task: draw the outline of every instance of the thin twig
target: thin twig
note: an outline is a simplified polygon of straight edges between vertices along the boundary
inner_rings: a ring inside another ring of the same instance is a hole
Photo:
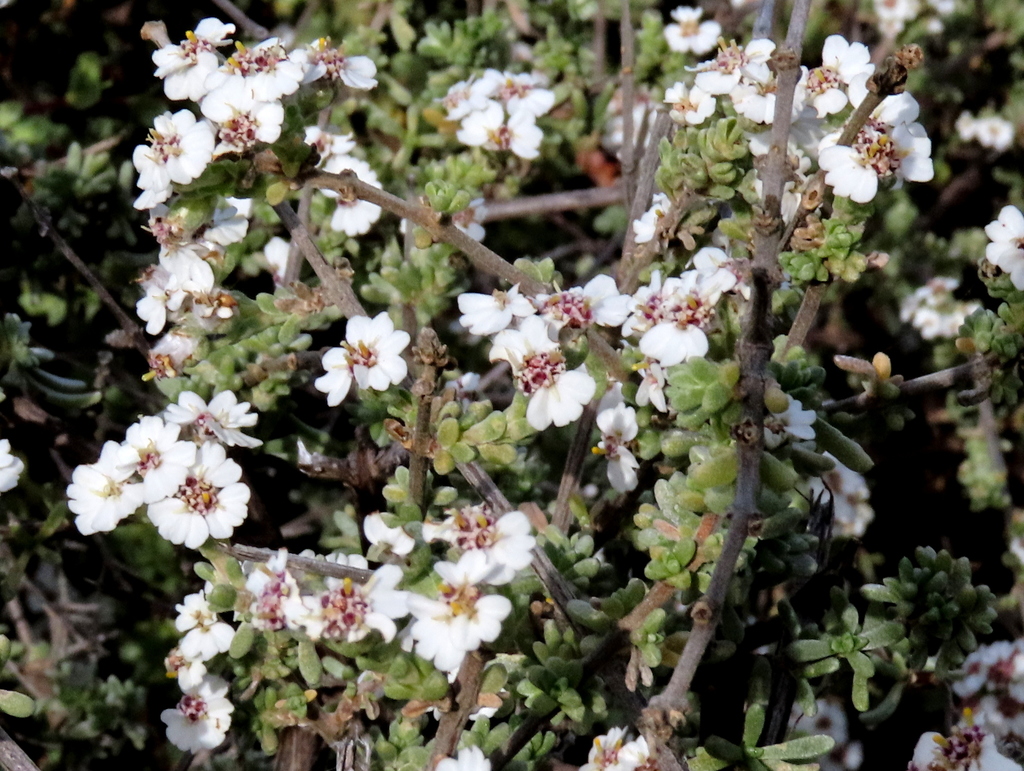
[[[330,302],[339,308],[344,316],[348,318],[368,315],[355,293],[350,280],[346,280],[327,262],[299,217],[288,202],[282,201],[273,207],[299,249],[318,276]]]
[[[301,571],[336,578],[348,578],[359,583],[366,583],[373,575],[373,571],[348,566],[313,558],[287,553],[286,560],[288,567]],[[279,554],[279,550],[266,549],[242,545],[219,543],[218,547],[222,552],[237,559],[265,563]]]
[[[38,767],[20,747],[4,730],[0,727],[0,766],[6,771],[40,771]]]
[[[632,203],[636,192],[635,177],[635,132],[634,119],[635,95],[635,31],[632,24],[630,0],[621,0],[620,7],[621,75],[621,92],[623,127],[623,136],[621,148],[622,174],[625,190],[625,201],[629,207]]]
[[[906,398],[936,391],[947,390],[951,388],[976,387],[989,375],[994,363],[978,355],[969,362],[906,381],[899,384],[900,398]],[[822,405],[821,410],[827,414],[841,411],[858,412],[867,410],[878,404],[891,403],[873,393],[865,392],[858,395],[826,402]]]
[[[635,240],[634,222],[642,216],[643,210],[636,212],[636,216],[631,218],[623,248],[623,256],[619,266],[617,280],[620,291],[626,294],[635,292],[639,284],[640,275],[655,259],[660,253],[662,240],[670,233],[674,231],[689,208],[702,199],[689,191],[684,191],[680,196],[673,200],[664,215],[657,221],[654,234],[650,241],[638,245]],[[640,200],[639,194],[635,200]]]
[[[618,622],[618,627],[623,630],[631,632],[642,627],[650,613],[661,607],[676,594],[677,588],[664,581],[656,581],[640,603],[627,615]]]
[[[596,187],[502,200],[486,202],[476,207],[475,220],[481,223],[512,219],[534,215],[544,215],[556,212],[590,208],[602,208],[623,202],[623,186],[618,184],[610,187]]]
[[[300,180],[315,187],[331,189],[340,193],[343,200],[365,200],[376,204],[384,209],[421,227],[435,239],[449,244],[462,251],[475,267],[519,286],[525,294],[537,294],[549,290],[545,284],[520,271],[490,249],[453,226],[442,223],[438,214],[429,208],[408,202],[362,181],[352,172],[337,174],[314,170]]]
[[[809,332],[813,325],[820,307],[821,301],[828,285],[815,283],[807,286],[797,313],[791,326],[783,352],[787,352],[792,348],[802,346]]]
[[[441,344],[435,331],[429,327],[424,327],[419,333],[413,355],[415,359],[422,367],[421,374],[411,389],[417,405],[416,421],[413,430],[410,454],[409,479],[410,499],[423,511],[426,476],[428,470],[431,417],[432,407],[439,369],[444,367],[448,360],[446,347]]]
[[[482,682],[482,677],[485,660],[479,651],[470,653],[464,658],[455,682],[455,699],[457,707],[441,715],[434,743],[434,753],[428,768],[434,768],[442,759],[453,755],[458,745],[463,729],[476,706]]]
[[[644,715],[644,732],[653,743],[658,758],[671,762],[675,760],[664,744],[674,727],[681,720],[687,708],[687,694],[698,666],[717,629],[728,588],[748,533],[748,525],[757,510],[757,499],[760,488],[759,470],[763,444],[764,396],[767,364],[771,353],[770,298],[779,281],[778,256],[784,223],[781,217],[781,201],[786,174],[788,140],[791,123],[794,92],[800,73],[800,55],[811,0],[795,0],[785,43],[773,56],[778,85],[770,146],[762,177],[764,197],[762,210],[755,220],[754,255],[751,272],[752,296],[737,350],[740,359],[742,404],[741,421],[734,431],[737,445],[738,469],[731,519],[721,553],[717,558],[708,589],[692,610],[693,627],[666,688],[652,700]]]
[[[763,39],[771,37],[774,16],[775,0],[761,0],[753,27],[752,34],[752,39]]]
[[[597,414],[597,403],[593,402],[585,407],[581,416],[576,425],[575,433],[567,454],[551,524],[563,532],[568,532],[572,519],[569,501],[579,488],[582,468],[590,449],[590,440]]]
[[[133,346],[148,360],[149,348],[141,327],[132,320],[103,285],[92,271],[57,231],[54,227],[49,213],[34,201],[18,178],[18,169],[11,167],[6,167],[0,170],[0,174],[12,183],[31,212],[39,228],[40,234],[49,238],[61,253],[83,277],[113,314],[124,332],[132,342]]]
[[[593,17],[593,38],[592,42],[593,72],[592,88],[599,89],[606,76],[607,55],[606,51],[607,37],[607,17],[605,11],[605,0],[596,0],[596,6]]]
[[[263,40],[270,37],[270,31],[265,27],[252,19],[240,9],[230,0],[210,0],[214,5],[224,13],[242,29],[249,36],[256,39]]]

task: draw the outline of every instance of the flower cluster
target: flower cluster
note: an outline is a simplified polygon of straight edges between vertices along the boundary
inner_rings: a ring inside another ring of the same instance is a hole
[[[933,732],[923,734],[916,745],[913,758],[907,767],[907,771],[1020,771],[1022,766],[1004,755],[998,749],[995,736],[982,730],[979,726],[972,725],[965,727],[954,727],[948,738]]]
[[[1007,205],[1000,211],[997,220],[986,226],[985,232],[991,242],[986,246],[985,257],[986,261],[995,266],[1004,273],[1009,275],[1015,288],[1024,291],[1024,216],[1019,209],[1011,205]]]
[[[670,13],[674,22],[665,26],[664,33],[665,39],[671,50],[683,53],[692,53],[698,55],[703,55],[714,49],[722,30],[721,25],[715,21],[701,21],[703,14],[702,9],[683,6],[679,6]]]
[[[984,147],[995,150],[1001,153],[1010,149],[1015,141],[1015,125],[1010,121],[997,115],[992,115],[976,117],[967,111],[963,111],[956,121],[955,127],[960,138],[965,142],[976,141]]]
[[[953,684],[953,691],[960,698],[962,706],[971,710],[975,724],[999,738],[1011,736],[1024,737],[1024,640],[994,642],[983,646],[968,656],[961,668],[962,677]]]
[[[953,293],[959,286],[959,280],[949,277],[936,277],[917,289],[900,304],[900,321],[911,324],[925,340],[956,337],[964,320],[982,305],[976,301],[959,301],[953,298]]]
[[[186,391],[160,416],[145,416],[127,430],[124,442],[105,442],[98,462],[76,467],[67,493],[77,528],[84,534],[109,531],[144,504],[150,520],[166,540],[197,549],[210,538],[227,539],[246,517],[250,490],[241,480],[242,468],[226,456],[225,445],[253,447],[262,443],[238,430],[255,425],[258,416],[249,412],[249,403],[239,403],[232,392],[221,392],[208,404],[197,395]],[[182,430],[188,431],[188,439],[181,439]]]
[[[544,87],[547,83],[541,75],[526,73],[518,74],[488,68],[481,76],[454,84],[440,102],[447,112],[448,120],[461,123],[456,138],[465,145],[495,151],[510,151],[521,159],[532,160],[538,156],[544,132],[536,125],[536,120],[550,111],[555,103],[555,93]]]

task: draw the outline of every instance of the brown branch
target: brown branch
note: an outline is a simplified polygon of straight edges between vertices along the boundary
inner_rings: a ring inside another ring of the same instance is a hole
[[[792,348],[803,346],[807,335],[812,328],[820,307],[821,301],[828,285],[823,282],[807,285],[797,313],[792,324],[783,351],[783,355]]]
[[[342,277],[337,270],[328,263],[313,240],[309,232],[289,203],[282,201],[272,207],[291,235],[292,239],[320,279],[325,292],[331,303],[338,307],[346,318],[368,315],[353,290],[351,280]]]
[[[592,41],[593,73],[592,88],[598,88],[606,76],[607,54],[606,50],[607,42],[607,17],[605,11],[605,0],[596,0],[596,6],[593,17],[593,37]]]
[[[435,240],[447,243],[458,249],[479,269],[519,286],[524,293],[532,295],[548,291],[548,286],[517,269],[493,251],[453,226],[444,224],[437,213],[426,207],[411,203],[360,180],[354,173],[349,171],[337,174],[320,171],[312,171],[301,178],[302,183],[337,191],[345,201],[359,199],[374,203],[386,210],[422,228]]]
[[[610,187],[597,187],[487,202],[476,207],[475,220],[484,223],[563,211],[591,208],[602,208],[624,202],[624,188],[620,183]]]
[[[996,362],[981,356],[977,356],[969,362],[899,383],[900,397],[905,398],[953,388],[974,388],[985,382]],[[873,393],[866,392],[843,399],[825,402],[820,409],[827,414],[841,411],[852,412],[861,412],[880,404],[892,403]]]
[[[778,260],[784,223],[781,217],[781,201],[788,163],[787,151],[795,89],[800,73],[800,59],[810,0],[795,0],[785,44],[772,55],[778,83],[770,146],[763,172],[763,208],[755,218],[754,254],[751,272],[752,296],[737,350],[740,362],[742,405],[741,421],[734,429],[737,444],[738,472],[730,522],[721,553],[716,561],[708,589],[692,610],[693,627],[668,684],[644,712],[643,728],[657,757],[667,765],[676,760],[664,744],[688,709],[687,694],[698,666],[717,629],[728,588],[748,533],[748,524],[757,511],[757,498],[760,487],[759,469],[763,445],[764,399],[767,365],[772,351],[770,319],[771,295],[781,279]]]
[[[621,148],[622,176],[627,206],[631,206],[636,195],[635,174],[634,114],[635,100],[635,31],[632,25],[630,0],[621,0],[620,7],[621,75],[621,95],[623,126],[623,136]]]
[[[6,771],[41,771],[32,760],[4,730],[0,727],[0,766]]]
[[[435,739],[433,755],[427,769],[433,769],[441,760],[454,754],[464,727],[473,711],[476,707],[481,685],[484,666],[484,659],[480,652],[476,651],[466,655],[461,665],[454,687],[457,708],[441,715]]]
[[[421,374],[411,389],[417,405],[416,421],[413,430],[410,455],[409,478],[410,499],[423,511],[426,475],[428,471],[431,415],[438,370],[448,364],[447,347],[441,344],[435,331],[429,327],[425,327],[419,333],[413,355],[422,367]]]
[[[6,167],[0,170],[0,174],[11,182],[17,190],[32,214],[39,228],[40,235],[48,237],[68,261],[82,276],[116,318],[121,328],[131,341],[133,345],[145,358],[149,358],[149,347],[141,327],[131,319],[92,271],[57,231],[54,227],[49,213],[34,201],[18,178],[18,169],[11,167]]]
[[[656,581],[640,603],[626,616],[618,622],[618,627],[628,632],[634,631],[642,626],[651,612],[661,607],[676,594],[677,588],[664,581]]]
[[[373,575],[373,571],[351,567],[320,559],[296,555],[290,553],[285,556],[288,567],[292,569],[324,576],[339,578],[347,578],[359,583],[366,583]],[[220,551],[237,559],[265,563],[279,554],[279,550],[266,549],[242,545],[219,543],[218,547]]]
[[[576,431],[568,451],[561,479],[551,523],[564,533],[568,532],[572,519],[569,501],[579,488],[581,471],[590,449],[592,431],[596,421],[597,411],[597,401],[587,405],[576,425]]]
[[[270,31],[265,27],[249,17],[230,0],[210,0],[213,4],[225,14],[243,30],[248,35],[261,41],[271,36]]]

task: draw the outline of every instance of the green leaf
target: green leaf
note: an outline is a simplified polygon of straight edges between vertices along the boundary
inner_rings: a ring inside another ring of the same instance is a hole
[[[13,691],[9,691],[0,689],[0,711],[17,718],[25,718],[31,716],[34,710],[34,702],[29,696]]]
[[[739,763],[745,758],[744,749],[718,736],[712,735],[706,740],[705,745],[706,750],[716,757],[727,761],[730,763]]]
[[[390,14],[389,21],[391,31],[396,43],[402,51],[409,51],[416,40],[417,35],[415,30],[397,9]]]
[[[831,751],[835,744],[835,740],[831,736],[821,735],[814,735],[795,739],[779,744],[767,746],[762,748],[761,758],[765,760],[773,759],[790,760],[809,760]]]
[[[820,450],[830,452],[841,463],[859,473],[865,473],[873,467],[874,463],[865,451],[855,442],[823,419],[819,418],[814,424],[816,446]]]
[[[696,757],[690,760],[688,764],[690,771],[719,771],[730,765],[731,761],[717,758],[712,756],[703,748],[698,748]]]
[[[787,655],[794,661],[800,663],[819,660],[831,656],[833,652],[830,643],[825,640],[797,640],[787,646],[786,651]]]
[[[255,638],[255,632],[251,624],[247,622],[243,622],[238,628],[235,633],[228,651],[230,657],[236,659],[242,658],[248,653],[252,646]]]
[[[100,100],[103,92],[112,82],[102,80],[102,61],[100,55],[95,51],[85,51],[79,55],[70,73],[68,87],[65,96],[66,102],[75,109],[86,110],[96,105]]]
[[[316,650],[315,644],[310,639],[306,639],[299,642],[298,649],[298,661],[300,673],[305,681],[311,686],[315,686],[319,685],[322,673],[322,664]]]
[[[895,621],[889,621],[870,628],[863,629],[860,635],[867,643],[866,649],[886,647],[896,644],[906,636],[906,633],[903,625]]]
[[[744,723],[743,740],[743,744],[748,747],[756,746],[757,742],[760,737],[764,727],[766,715],[764,706],[760,704],[753,704],[747,710]]]

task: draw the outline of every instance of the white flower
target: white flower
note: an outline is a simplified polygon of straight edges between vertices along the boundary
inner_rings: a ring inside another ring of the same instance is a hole
[[[985,733],[978,725],[965,728],[956,726],[949,737],[943,737],[939,734],[931,732],[923,734],[916,745],[912,761],[908,766],[908,771],[1021,771],[1022,766],[1000,753],[996,745],[995,735]]]
[[[158,341],[151,349],[148,363],[155,377],[160,378],[177,376],[186,362],[192,358],[198,347],[198,339],[179,330],[172,330]]]
[[[298,584],[287,568],[287,551],[282,549],[267,562],[256,564],[247,577],[246,588],[254,597],[250,606],[252,627],[258,630],[280,630],[289,626],[289,618],[288,607],[301,596]]]
[[[275,284],[279,285],[283,282],[283,278],[288,262],[291,249],[290,243],[281,237],[275,236],[268,241],[263,250],[264,258],[270,269],[274,279]]]
[[[452,224],[461,231],[478,241],[482,241],[486,234],[484,227],[480,224],[479,220],[484,203],[484,198],[476,198],[471,201],[466,208],[451,215]]]
[[[258,102],[274,102],[287,95],[295,93],[306,76],[307,64],[307,50],[295,50],[289,54],[275,36],[249,48],[238,44],[235,51],[220,68],[209,75],[205,84],[209,92],[219,88],[230,79],[238,78],[250,89],[253,97]]]
[[[422,531],[425,541],[443,540],[464,551],[480,550],[486,557],[493,570],[486,582],[495,585],[508,584],[518,572],[530,564],[535,543],[528,518],[521,511],[513,511],[498,517],[486,503],[447,511],[448,516],[440,523],[424,522]]]
[[[164,710],[161,714],[161,719],[167,726],[167,739],[182,751],[191,752],[214,749],[222,743],[231,724],[231,717],[234,707],[226,697],[228,684],[219,677],[207,676],[197,687],[186,692],[175,709]]]
[[[617,491],[623,492],[635,489],[638,482],[636,471],[640,464],[627,446],[629,442],[635,439],[639,430],[634,409],[624,404],[619,404],[613,408],[603,410],[597,414],[596,423],[603,437],[593,452],[606,456],[608,462],[607,473],[609,481]]]
[[[1015,137],[1015,129],[1014,124],[1007,120],[998,116],[988,116],[977,118],[974,123],[974,137],[982,146],[1002,152],[1009,150],[1013,144]]]
[[[815,494],[828,490],[831,494],[834,504],[834,531],[843,536],[862,537],[875,515],[870,502],[870,492],[864,476],[843,465],[829,453],[823,454],[835,463],[835,468],[822,474],[820,479],[812,479],[810,486],[811,492]]]
[[[323,167],[332,157],[346,155],[356,148],[356,144],[351,134],[340,134],[314,126],[306,127],[304,139],[305,143],[316,149],[320,157],[319,167]]]
[[[771,75],[767,63],[776,46],[768,39],[756,39],[749,42],[744,49],[740,49],[734,41],[721,49],[715,59],[704,62],[691,69],[697,70],[694,84],[708,94],[715,95],[730,94],[742,80],[752,80],[767,84]]]
[[[715,112],[717,104],[716,98],[696,86],[688,87],[683,82],[678,82],[667,90],[663,101],[671,106],[671,116],[676,123],[692,125],[701,125]]]
[[[382,312],[372,319],[363,316],[351,318],[347,321],[345,341],[337,348],[332,348],[323,355],[322,362],[326,374],[316,379],[314,386],[326,395],[329,407],[338,405],[348,393],[354,380],[359,388],[382,391],[402,381],[407,376],[408,368],[400,353],[409,345],[410,337],[405,331],[397,330],[386,312]]]
[[[541,294],[536,296],[535,303],[539,313],[556,331],[566,327],[573,329],[587,329],[595,324],[603,326],[620,326],[629,315],[632,303],[631,296],[619,294],[614,278],[606,275],[597,275],[584,286],[571,288],[551,295]]]
[[[0,441],[0,493],[9,491],[17,486],[19,478],[24,470],[24,464],[22,460],[12,454],[9,440],[4,439]]]
[[[210,92],[203,100],[201,107],[203,115],[218,124],[218,135],[219,142],[214,150],[214,157],[234,153],[245,153],[260,143],[272,143],[279,139],[285,111],[279,102],[257,100],[243,78],[230,78],[224,84]]]
[[[518,330],[504,330],[496,336],[490,354],[490,361],[507,360],[510,364],[519,389],[528,397],[527,418],[529,425],[539,431],[551,425],[564,426],[578,419],[585,405],[592,399],[596,390],[596,384],[582,365],[575,370],[567,371],[564,357],[558,345],[550,339],[547,325],[542,319],[532,316],[522,321]]]
[[[480,147],[490,150],[509,150],[519,157],[528,160],[538,157],[540,144],[543,138],[543,132],[536,126],[534,117],[530,112],[520,111],[511,115],[506,122],[505,112],[499,103],[490,101],[484,109],[470,113],[463,121],[456,135],[460,142],[469,146]]]
[[[72,483],[67,489],[68,507],[76,516],[75,525],[83,535],[112,531],[119,522],[141,506],[144,498],[143,484],[128,482],[134,476],[135,468],[124,466],[120,461],[120,444],[109,440],[103,446],[99,460],[94,464],[77,466],[72,475]]]
[[[920,12],[920,5],[919,0],[874,0],[873,5],[879,20],[879,27],[885,37],[894,39],[903,30],[907,22],[917,17]]]
[[[730,258],[723,250],[716,247],[703,247],[694,254],[692,258],[693,269],[697,272],[702,282],[720,280],[719,270],[725,270],[732,273],[736,283],[727,291],[735,292],[749,300],[750,288],[745,279],[744,271],[737,261]]]
[[[232,460],[228,459],[223,445],[209,441],[200,447],[196,462],[190,469],[185,482],[172,497],[150,504],[148,510],[149,518],[158,529],[160,535],[173,543],[196,549],[210,538],[222,539],[230,537],[236,527],[246,520],[250,489],[240,481],[241,467]]]
[[[787,438],[794,438],[800,440],[812,440],[816,437],[813,425],[817,418],[815,410],[804,410],[801,402],[791,397],[787,393],[788,404],[786,409],[779,413],[770,413],[764,420],[764,444],[769,449],[774,449],[781,445]]]
[[[350,201],[342,199],[336,191],[323,190],[323,194],[335,200],[337,205],[330,221],[330,228],[350,236],[364,235],[380,217],[381,208],[376,204],[356,198]],[[335,155],[324,166],[325,170],[332,173],[340,173],[344,171],[353,171],[358,179],[377,188],[381,187],[378,177],[371,167],[364,161],[352,157]]]
[[[388,527],[379,513],[373,513],[364,518],[363,527],[366,538],[371,544],[381,547],[381,551],[390,553],[399,556],[404,556],[412,552],[416,541],[408,535],[402,527]]]
[[[149,145],[138,145],[133,152],[133,163],[139,174],[138,187],[144,191],[136,200],[134,205],[136,209],[149,209],[171,197],[171,183],[186,184],[200,176],[212,160],[214,148],[214,129],[208,121],[197,121],[195,115],[186,109],[174,113],[166,112],[156,118],[148,138]]]
[[[262,441],[242,433],[239,428],[256,426],[258,415],[249,411],[251,406],[249,402],[238,402],[235,394],[231,391],[223,391],[215,395],[208,404],[194,392],[185,391],[180,394],[176,404],[170,404],[165,410],[164,416],[168,422],[191,427],[195,438],[200,441],[216,440],[231,446],[239,446],[251,448],[260,446]]]
[[[167,45],[152,53],[152,60],[157,66],[155,76],[164,80],[164,88],[167,98],[173,100],[189,100],[198,102],[209,92],[205,85],[208,75],[216,69],[219,63],[215,48],[231,43],[227,36],[235,32],[234,24],[226,24],[214,18],[205,18],[198,23],[195,30],[186,33],[186,39],[178,45]]]
[[[985,232],[991,242],[986,247],[985,257],[988,262],[996,266],[1005,273],[1009,274],[1014,286],[1019,290],[1024,289],[1024,216],[1018,208],[1008,204],[1000,211],[997,220],[986,226]]]
[[[716,305],[722,292],[732,289],[736,282],[735,276],[729,271],[721,268],[708,278],[702,278],[696,270],[686,271],[677,278],[669,278],[662,284],[660,272],[655,272],[650,285],[640,288],[633,296],[633,312],[622,327],[623,336],[642,334],[639,347],[644,355],[659,362],[663,369],[693,358],[704,356],[708,350],[708,341],[704,330],[714,319]]]
[[[230,625],[220,620],[209,606],[204,590],[187,596],[175,607],[179,614],[175,621],[175,628],[184,635],[179,645],[180,654],[188,661],[207,661],[220,653],[226,652],[230,647],[235,631]]]
[[[485,554],[477,549],[465,552],[457,563],[439,562],[434,567],[441,579],[438,599],[433,599],[417,594],[410,594],[408,602],[410,611],[416,619],[409,629],[416,646],[416,654],[431,661],[440,671],[452,671],[459,667],[466,653],[477,650],[483,642],[492,642],[500,635],[502,622],[512,610],[512,603],[501,595],[484,595],[477,586],[488,581],[494,571]]]
[[[234,206],[229,205],[225,207],[220,207],[215,210],[212,223],[202,231],[202,240],[218,246],[227,246],[242,241],[247,233],[249,224],[248,218],[240,213]]]
[[[510,116],[524,111],[535,119],[550,111],[555,101],[555,93],[542,87],[545,82],[542,76],[527,73],[517,74],[491,69],[487,69],[482,77],[470,86],[472,104],[481,105],[476,109],[486,109],[486,100],[496,100],[504,105]],[[449,119],[456,120],[453,116],[449,113]]]
[[[338,49],[331,46],[329,38],[320,38],[309,46],[308,59],[310,66],[305,82],[310,82],[324,76],[331,80],[339,80],[350,88],[361,90],[370,90],[378,84],[375,78],[377,69],[373,60],[365,56],[346,56]]]
[[[847,106],[848,98],[843,86],[848,85],[857,77],[867,78],[873,74],[874,66],[870,61],[870,53],[866,46],[859,42],[851,43],[840,35],[831,35],[825,41],[822,53],[822,66],[811,70],[805,78],[801,80],[800,86],[805,92],[815,109],[819,118],[839,112]]]
[[[957,337],[961,326],[967,317],[982,305],[977,301],[965,302],[955,300],[951,294],[959,287],[959,280],[949,277],[936,277],[917,289],[901,302],[900,313],[901,321],[910,323],[927,340]]]
[[[203,662],[198,660],[191,661],[185,658],[178,647],[174,647],[169,653],[164,662],[168,677],[176,677],[180,689],[186,692],[198,687],[208,672],[207,668]]]
[[[311,638],[315,640],[322,638],[347,642],[358,642],[375,630],[379,631],[385,642],[390,642],[398,632],[394,620],[408,614],[407,602],[408,592],[395,589],[402,579],[402,570],[396,565],[386,564],[377,569],[365,584],[356,583],[349,578],[341,579],[330,577],[326,578],[327,590],[321,594],[301,598],[306,612],[295,619]],[[366,567],[365,560],[360,557],[356,566]]]
[[[460,121],[471,113],[485,108],[490,101],[488,97],[480,93],[478,89],[473,88],[475,82],[473,78],[458,82],[451,86],[445,96],[440,99],[442,107],[446,109],[448,121]]]
[[[895,175],[898,186],[904,180],[924,182],[932,179],[934,175],[933,165],[930,157],[931,143],[921,125],[915,122],[919,108],[912,96],[905,94],[887,97],[871,115],[850,146],[828,144],[835,141],[835,135],[824,138],[819,154],[819,167],[827,172],[825,182],[834,188],[835,193],[859,203],[868,203],[877,193],[879,180]],[[864,93],[855,94],[851,88],[850,97],[855,106],[860,104]]]
[[[633,220],[634,239],[636,243],[647,243],[653,239],[657,231],[658,221],[666,215],[671,204],[669,197],[663,193],[658,193],[653,196],[652,204],[639,220]]]
[[[438,762],[435,771],[491,771],[491,764],[479,747],[473,746],[461,749],[458,754],[457,759],[445,758]]]
[[[663,368],[655,359],[646,358],[637,370],[642,379],[636,395],[636,403],[640,406],[651,404],[662,413],[668,411],[664,390],[666,381]]]
[[[178,441],[181,426],[173,424],[166,424],[159,416],[145,416],[137,423],[128,428],[118,458],[119,462],[130,467],[142,477],[143,501],[148,504],[170,496],[185,482],[189,469],[195,463],[196,447],[192,442]]]
[[[620,759],[620,754],[624,747],[625,729],[615,727],[610,729],[606,735],[595,737],[589,755],[587,763],[580,767],[579,771],[632,771],[633,767],[626,763],[627,758]]]
[[[507,328],[515,318],[524,318],[536,313],[536,308],[527,297],[520,294],[518,283],[506,291],[496,290],[489,295],[477,293],[461,293],[458,298],[458,306],[462,314],[458,322],[472,334],[482,336],[495,334]]]
[[[671,15],[675,22],[665,26],[664,31],[665,38],[671,50],[684,53],[692,52],[697,55],[703,55],[714,49],[722,30],[721,25],[714,21],[708,21],[700,22],[702,15],[701,9],[682,6],[672,11]]]

